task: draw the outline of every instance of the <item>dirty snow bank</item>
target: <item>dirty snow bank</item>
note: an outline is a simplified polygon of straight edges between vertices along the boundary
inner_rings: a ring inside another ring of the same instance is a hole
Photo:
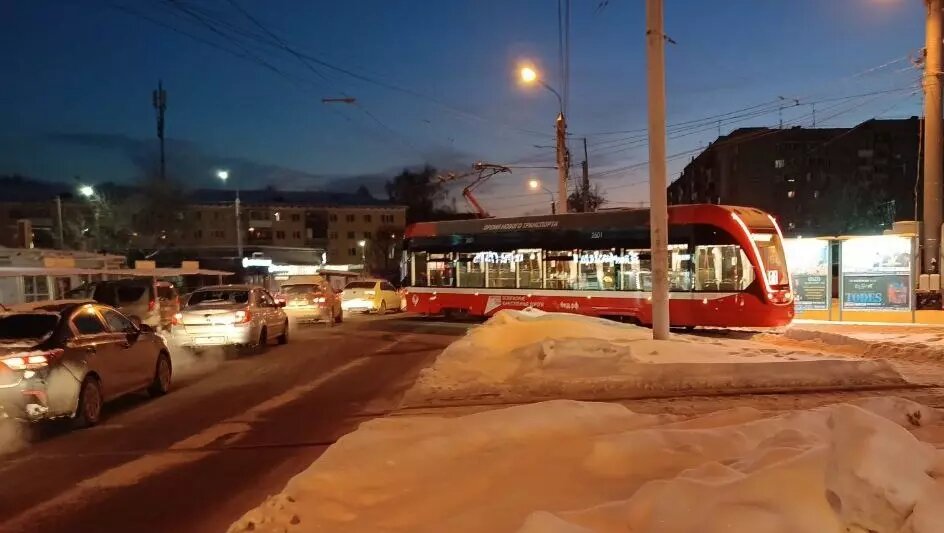
[[[634,394],[725,389],[768,389],[807,387],[825,388],[899,384],[904,381],[889,365],[880,362],[817,357],[809,352],[784,350],[749,341],[713,339],[677,334],[669,341],[652,341],[651,330],[587,316],[526,310],[522,311],[502,311],[446,348],[430,368],[424,369],[415,385],[406,395],[405,406],[452,398],[499,397],[506,399],[567,397],[580,399],[597,398],[604,392],[630,397]]]
[[[579,533],[629,531],[633,533],[940,533],[944,524],[939,517],[944,501],[944,453],[915,437],[925,430],[942,430],[939,412],[906,400],[889,397],[772,415],[745,407],[689,418],[633,413],[621,405],[560,400],[483,412],[455,418],[392,418],[369,421],[327,450],[312,466],[292,479],[284,489],[236,522],[229,531],[458,532]]]

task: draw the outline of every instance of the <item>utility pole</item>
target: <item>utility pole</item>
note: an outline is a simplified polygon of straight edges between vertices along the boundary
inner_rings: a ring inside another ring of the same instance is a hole
[[[165,155],[164,140],[164,121],[166,106],[166,93],[162,87],[162,81],[159,80],[158,88],[152,92],[152,105],[156,111],[157,119],[157,133],[160,145],[160,177],[163,182],[166,178]]]
[[[942,217],[942,150],[942,92],[941,83],[942,53],[942,0],[927,0],[928,12],[926,23],[926,49],[924,83],[924,99],[925,105],[923,217],[922,232],[924,273],[938,273],[937,265],[939,260]]]
[[[669,336],[668,229],[666,174],[666,139],[663,0],[646,0],[647,77],[650,185],[650,215],[652,294],[651,300],[653,340],[667,340]]]
[[[58,235],[58,239],[59,249],[66,249],[64,235],[63,221],[62,206],[61,195],[57,195],[55,199],[56,203],[57,217]]]
[[[562,108],[556,120],[556,146],[558,171],[559,175],[558,190],[558,196],[560,207],[560,213],[569,213],[568,198],[568,179],[570,163],[566,142],[566,122]]]
[[[591,211],[590,206],[591,202],[590,197],[589,168],[588,157],[587,140],[584,136],[583,141],[584,159],[582,163],[582,177],[583,199],[583,209],[585,213]]]

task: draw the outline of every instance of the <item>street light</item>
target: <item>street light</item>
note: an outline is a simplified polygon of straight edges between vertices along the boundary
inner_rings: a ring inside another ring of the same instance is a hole
[[[78,190],[79,194],[87,198],[91,198],[95,195],[95,191],[93,187],[88,185],[80,186]]]
[[[364,239],[358,241],[358,245],[361,249],[362,262],[363,268],[365,273],[367,273],[366,252],[367,241]]]
[[[536,191],[542,189],[549,194],[551,205],[551,215],[556,214],[556,204],[553,191],[552,191],[542,184],[539,180],[535,179],[530,179],[528,183],[529,189]]]
[[[234,204],[236,231],[236,238],[238,261],[241,261],[243,257],[243,252],[242,237],[240,217],[240,196],[238,186],[235,189],[235,200]],[[229,177],[229,171],[224,169],[216,170],[216,175],[222,182],[226,183]]]
[[[89,200],[92,204],[95,232],[95,242],[97,250],[102,248],[100,216],[100,207],[96,197],[94,188],[89,185],[81,185],[78,189],[79,194]],[[61,213],[60,215],[60,227],[61,229]],[[60,229],[60,236],[62,230]]]
[[[521,68],[519,73],[521,81],[526,84],[538,83],[556,96],[559,104],[559,114],[556,120],[556,144],[558,175],[558,198],[562,199],[562,213],[566,213],[568,209],[566,200],[567,196],[567,183],[570,164],[569,155],[566,144],[566,121],[564,111],[564,104],[561,95],[541,78],[535,69],[527,66]]]

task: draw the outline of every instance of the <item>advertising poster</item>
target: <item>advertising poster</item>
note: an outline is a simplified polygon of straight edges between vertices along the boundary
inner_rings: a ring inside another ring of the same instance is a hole
[[[798,311],[815,310],[828,310],[831,296],[829,281],[830,275],[829,242],[825,240],[813,239],[784,239],[784,248],[788,269],[792,279],[795,296],[795,306]]]
[[[842,308],[848,310],[895,310],[906,311],[911,308],[911,256],[912,244],[910,238],[891,235],[883,235],[850,239],[842,243],[841,254],[842,271],[841,276]]]

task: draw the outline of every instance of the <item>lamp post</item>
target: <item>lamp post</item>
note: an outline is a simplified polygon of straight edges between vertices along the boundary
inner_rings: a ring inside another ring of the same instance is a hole
[[[100,216],[99,207],[94,187],[87,185],[80,185],[77,192],[91,203],[93,209],[94,229],[96,249],[100,249],[102,246],[102,241],[100,233]]]
[[[646,0],[647,78],[650,188],[650,226],[652,289],[651,303],[653,340],[668,340],[669,334],[668,226],[666,177],[667,158],[666,154],[665,79],[663,9],[663,0]]]
[[[567,184],[569,169],[569,155],[566,144],[566,122],[562,97],[556,90],[539,77],[537,71],[530,67],[524,67],[520,69],[521,81],[527,84],[537,83],[555,95],[559,104],[559,114],[556,120],[556,141],[558,176],[558,196],[561,200],[561,213],[568,213],[567,198]]]
[[[242,242],[240,202],[239,188],[234,185],[235,191],[235,200],[234,204],[237,254],[240,262],[243,256],[243,246]],[[226,183],[229,177],[229,171],[225,170],[218,170],[216,174],[219,179]]]
[[[366,258],[366,253],[367,241],[364,239],[358,241],[358,245],[361,249],[362,264],[365,274],[368,273]]]
[[[528,184],[529,188],[534,191],[541,189],[548,193],[550,199],[551,211],[551,215],[556,214],[556,205],[553,191],[552,191],[542,184],[539,180],[535,179],[531,179]]]

